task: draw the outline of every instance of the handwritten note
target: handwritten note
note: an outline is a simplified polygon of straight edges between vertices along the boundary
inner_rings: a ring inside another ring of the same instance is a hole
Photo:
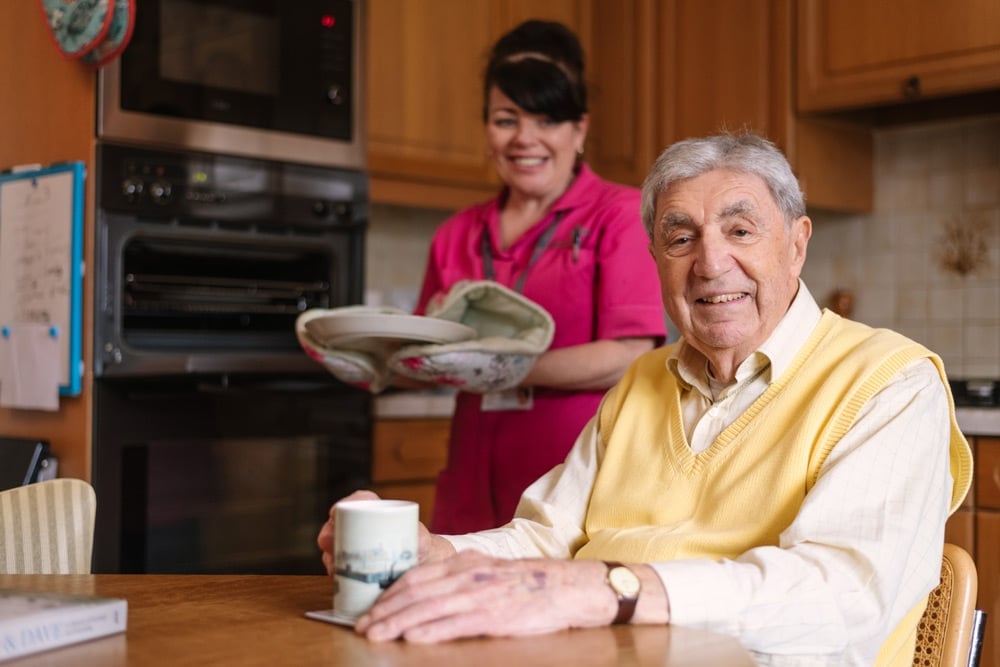
[[[3,182],[0,191],[0,324],[5,326],[33,324],[55,327],[62,332],[62,345],[53,348],[58,355],[59,385],[69,382],[70,349],[66,342],[71,329],[69,320],[71,304],[74,176],[71,171]]]

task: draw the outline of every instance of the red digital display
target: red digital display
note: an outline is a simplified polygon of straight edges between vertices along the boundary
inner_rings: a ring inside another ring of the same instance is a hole
[[[335,16],[327,14],[321,17],[321,25],[325,28],[333,28],[336,22]]]

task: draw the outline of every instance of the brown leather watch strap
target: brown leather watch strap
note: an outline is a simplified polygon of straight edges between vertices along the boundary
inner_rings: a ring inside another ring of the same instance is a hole
[[[636,608],[639,593],[638,578],[631,570],[619,562],[609,561],[605,561],[608,571],[608,577],[607,581],[609,585],[616,594],[618,601],[618,611],[612,623],[616,625],[628,623],[633,616]],[[634,594],[628,595],[613,582],[611,576],[611,572],[616,568],[622,568],[626,570],[635,578],[636,586]]]

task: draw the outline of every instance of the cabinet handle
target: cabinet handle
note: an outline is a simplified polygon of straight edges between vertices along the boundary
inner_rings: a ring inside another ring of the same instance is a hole
[[[911,100],[919,98],[921,95],[921,89],[920,78],[917,76],[910,76],[903,81],[902,86],[902,92],[904,99]]]

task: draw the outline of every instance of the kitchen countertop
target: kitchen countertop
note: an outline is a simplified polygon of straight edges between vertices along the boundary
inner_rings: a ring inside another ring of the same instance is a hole
[[[962,432],[969,435],[1000,436],[1000,408],[958,407],[956,411],[957,420]]]
[[[377,418],[450,418],[453,412],[456,394],[455,390],[440,389],[424,391],[393,391],[377,396],[374,402],[374,413]],[[1000,408],[958,407],[956,411],[957,420],[963,432],[968,435],[1000,435]]]
[[[387,419],[416,418],[450,418],[454,410],[456,390],[448,389],[436,389],[423,391],[390,391],[375,397],[374,402],[374,417]]]

